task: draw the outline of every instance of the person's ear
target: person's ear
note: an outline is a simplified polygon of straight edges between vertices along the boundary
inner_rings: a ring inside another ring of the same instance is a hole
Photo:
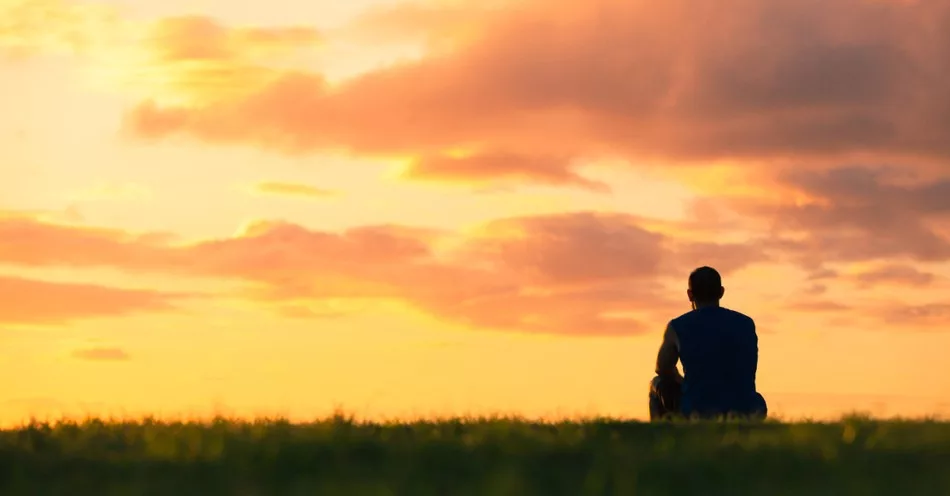
[[[687,296],[689,301],[693,303],[694,299],[692,291],[689,288],[687,291]]]
[[[723,287],[721,287],[720,290],[720,299],[724,296],[725,292],[725,288]]]

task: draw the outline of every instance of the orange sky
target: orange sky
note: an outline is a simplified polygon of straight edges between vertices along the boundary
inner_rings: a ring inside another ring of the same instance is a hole
[[[720,268],[728,291],[724,304],[755,317],[760,337],[759,386],[777,415],[821,417],[855,409],[902,415],[950,413],[949,319],[950,273],[950,5],[944,2],[755,0],[408,2],[397,0],[145,1],[0,0],[0,377],[0,424],[60,414],[281,414],[303,419],[339,407],[370,417],[487,413],[646,416],[645,392],[664,323],[686,309],[684,281],[691,268],[707,264]]]

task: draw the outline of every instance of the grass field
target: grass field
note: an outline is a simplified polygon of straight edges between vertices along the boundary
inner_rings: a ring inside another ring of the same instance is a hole
[[[314,423],[216,421],[173,423],[153,421],[32,424],[18,429],[0,431],[0,493],[4,495],[336,495],[644,495],[950,495],[950,423],[934,421],[875,421],[854,416],[835,423],[646,423],[597,420],[543,424],[501,419],[378,424],[356,423],[342,416]]]

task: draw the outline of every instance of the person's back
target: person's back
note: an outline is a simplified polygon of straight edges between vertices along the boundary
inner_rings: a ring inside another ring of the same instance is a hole
[[[656,369],[657,375],[651,383],[650,398],[650,411],[652,419],[672,414],[703,417],[734,415],[764,417],[767,413],[767,405],[755,386],[758,357],[758,340],[753,319],[739,312],[721,307],[719,302],[724,293],[719,272],[709,267],[700,267],[690,274],[687,295],[694,309],[668,322],[658,355]],[[679,360],[683,365],[683,376],[679,374],[676,365]]]
[[[670,324],[676,334],[679,345],[679,358],[682,364],[684,376],[682,387],[681,410],[684,415],[711,416],[734,414],[749,415],[760,409],[755,384],[758,354],[758,341],[753,319],[741,313],[721,307],[711,306],[695,309],[673,320]]]

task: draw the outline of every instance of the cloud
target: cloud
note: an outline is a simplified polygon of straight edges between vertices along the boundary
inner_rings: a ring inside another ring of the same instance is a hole
[[[587,3],[523,1],[476,16],[478,26],[437,55],[376,70],[332,87],[318,74],[291,69],[267,85],[240,97],[178,106],[145,101],[129,114],[126,126],[140,136],[152,139],[184,134],[212,143],[248,143],[291,154],[330,149],[413,157],[418,161],[413,177],[474,179],[519,177],[524,180],[585,182],[568,164],[587,157],[622,156],[635,161],[660,158],[668,163],[728,160],[756,165],[770,159],[827,160],[869,154],[917,161],[950,157],[950,145],[941,131],[950,125],[950,99],[943,86],[950,73],[950,9],[945,2],[898,3],[845,0],[837,2],[728,0],[724,2],[595,0]],[[472,149],[472,160],[438,158],[455,149]],[[400,24],[430,15],[417,9],[395,17]],[[487,160],[504,150],[506,161]],[[558,160],[533,159],[539,151]]]
[[[184,16],[160,19],[153,27],[149,37],[153,49],[159,60],[168,62],[197,61],[201,62],[216,61],[234,61],[254,59],[283,54],[303,48],[322,44],[322,35],[314,29],[300,26],[277,28],[235,27],[225,26],[208,17],[200,16]]]
[[[947,198],[950,193],[950,178],[944,177],[927,180],[922,180],[914,174],[901,167],[889,166],[855,166],[834,167],[823,171],[809,171],[798,169],[787,170],[780,176],[787,184],[807,193],[815,198],[829,200],[843,206],[860,207],[869,207],[873,203],[884,212],[895,212],[900,213],[908,210],[925,214],[950,215],[950,202]],[[880,217],[880,211],[870,211],[867,218]],[[891,219],[884,217],[880,222],[886,222]]]
[[[574,184],[594,191],[609,192],[611,188],[605,183],[588,179],[572,171],[569,157],[555,157],[533,156],[496,152],[462,156],[453,156],[449,154],[424,156],[413,159],[402,175],[405,178],[421,180],[477,183],[504,180],[529,181],[544,184],[557,185]]]
[[[896,167],[843,166],[825,170],[781,169],[776,173],[780,181],[802,193],[808,200],[800,203],[736,200],[724,200],[738,213],[768,229],[767,239],[761,241],[777,251],[786,252],[788,260],[813,269],[816,277],[826,270],[825,263],[861,261],[880,261],[895,264],[911,261],[937,262],[950,260],[950,240],[942,226],[950,216],[950,178],[943,175],[930,176]],[[908,270],[891,267],[889,271],[891,280],[901,273],[905,281],[922,276],[909,274]],[[865,280],[883,277],[887,274],[865,275]]]
[[[120,230],[89,228],[43,222],[27,217],[10,216],[6,218],[0,217],[0,261],[23,266],[49,266],[53,265],[91,267],[102,266],[119,266],[131,269],[161,265],[167,255],[166,242],[169,238],[168,234],[158,233],[135,235]]]
[[[254,185],[254,191],[258,193],[267,195],[290,196],[313,198],[322,198],[335,196],[339,193],[336,191],[298,183],[276,182],[262,182]]]
[[[909,265],[894,264],[890,264],[855,274],[854,279],[863,287],[869,287],[881,284],[894,285],[919,286],[926,286],[930,284],[934,281],[936,276],[932,273],[921,271]]]
[[[440,319],[480,328],[575,335],[636,333],[644,329],[638,322],[659,312],[675,312],[683,306],[681,300],[668,298],[664,285],[675,267],[685,271],[729,252],[710,242],[699,247],[644,228],[636,217],[621,214],[581,213],[511,218],[490,222],[469,233],[435,231],[401,226],[365,226],[338,232],[323,232],[288,223],[262,221],[250,225],[234,237],[173,244],[158,235],[142,235],[51,224],[25,219],[9,220],[0,224],[0,263],[33,266],[87,267],[110,266],[132,271],[180,274],[184,276],[230,279],[244,283],[242,294],[283,314],[298,317],[331,315],[348,309],[331,304],[341,300],[397,300]],[[725,273],[762,259],[746,249],[744,257],[726,257]]]
[[[0,55],[11,57],[25,57],[50,52],[69,52],[79,54],[87,54],[103,47],[108,43],[108,36],[116,22],[115,13],[103,4],[80,2],[74,2],[67,0],[3,0],[0,4]]]
[[[877,313],[884,323],[893,326],[945,329],[947,320],[950,315],[950,305],[942,303],[908,304],[897,304],[883,306]]]
[[[77,350],[72,353],[73,358],[92,361],[126,361],[130,359],[129,353],[120,348],[89,348]]]
[[[311,305],[291,304],[278,306],[277,312],[282,316],[294,319],[333,319],[343,317],[355,313],[347,309],[321,308],[315,308]]]
[[[437,317],[481,328],[567,334],[600,334],[633,333],[640,329],[637,324],[606,314],[630,311],[647,301],[663,303],[656,286],[661,253],[660,236],[641,229],[622,216],[574,215],[508,219],[483,225],[480,233],[461,239],[446,233],[461,246],[440,253],[434,249],[435,244],[413,231],[391,227],[368,227],[334,236],[286,224],[267,224],[241,240],[222,240],[200,244],[190,248],[196,259],[205,260],[203,269],[221,275],[268,283],[257,297],[274,301],[337,298],[399,299]]]
[[[153,97],[181,102],[210,101],[241,98],[260,90],[280,77],[287,66],[292,66],[296,56],[319,47],[323,42],[322,35],[313,28],[301,26],[273,27],[252,27],[226,26],[211,18],[200,16],[184,16],[160,19],[146,28],[144,38],[137,43],[140,53],[139,71],[127,71],[128,83],[136,85],[141,89],[151,89]],[[164,75],[160,82],[153,81],[156,73]]]
[[[854,308],[837,302],[826,300],[807,299],[793,302],[783,307],[789,310],[804,312],[839,312],[851,310]]]
[[[807,278],[811,281],[820,281],[835,278],[839,276],[838,272],[832,269],[825,267],[812,271]],[[817,288],[823,288],[823,285],[819,284],[814,285]]]
[[[622,214],[575,213],[577,214],[513,218],[489,223],[484,229],[490,235],[470,241],[463,257],[493,261],[498,272],[517,273],[523,280],[541,283],[601,281],[650,276],[658,272],[663,254],[662,236],[642,228]]]
[[[79,55],[84,63],[82,75],[86,80],[112,90],[121,89],[137,97],[145,96],[167,103],[184,104],[241,98],[260,90],[285,74],[288,69],[301,63],[302,57],[323,46],[324,38],[320,32],[307,25],[271,27],[225,25],[210,17],[191,15],[144,20],[127,16],[123,10],[110,3],[63,0],[4,0],[0,5],[0,56],[21,57],[68,53]]]
[[[411,42],[423,42],[430,53],[446,52],[468,44],[482,35],[484,25],[499,8],[509,7],[518,3],[502,1],[481,2],[474,4],[429,2],[431,3],[408,2],[380,5],[369,8],[348,24],[337,30],[334,35],[340,39],[375,45]]]
[[[57,283],[5,276],[0,276],[0,301],[7,302],[0,306],[0,323],[8,324],[55,325],[68,323],[80,319],[121,316],[141,312],[162,312],[174,309],[173,300],[176,296],[152,291],[122,289],[86,284]]]
[[[332,318],[359,311],[380,301],[399,302],[441,320],[479,329],[569,335],[628,335],[653,329],[643,322],[661,320],[682,310],[683,302],[671,288],[682,286],[687,272],[700,265],[713,265],[726,275],[759,264],[773,264],[788,260],[837,260],[835,251],[811,253],[805,249],[829,234],[819,231],[805,241],[782,243],[763,236],[740,244],[724,241],[695,241],[649,228],[647,220],[619,213],[576,212],[570,213],[497,219],[463,232],[441,231],[394,225],[370,225],[338,231],[321,231],[281,221],[257,221],[233,236],[181,243],[158,234],[137,234],[47,223],[25,217],[8,216],[0,225],[0,263],[40,267],[113,267],[127,271],[234,280],[237,294],[286,317],[309,319]],[[860,284],[924,284],[929,275],[895,262],[876,264],[853,276],[815,265],[812,275],[819,276],[801,299],[788,303],[787,309],[805,312],[843,312],[851,308],[822,297],[831,279],[856,281]],[[114,303],[119,307],[168,303],[169,295],[136,293],[134,297],[118,295]],[[893,310],[881,316],[882,320],[927,323],[928,310]],[[37,306],[27,313],[30,317],[79,312],[74,307],[44,315]]]
[[[191,15],[166,17],[155,20],[141,21],[125,16],[125,12],[113,4],[93,1],[53,0],[4,0],[0,5],[0,48],[25,54],[36,54],[66,50],[83,54],[126,53],[106,45],[121,40],[138,46],[132,47],[148,57],[150,62],[164,64],[229,62],[237,64],[283,57],[298,51],[323,46],[324,38],[320,32],[307,25],[273,27],[229,26],[207,16]]]
[[[777,259],[762,240],[751,240],[743,243],[727,242],[683,242],[671,257],[671,261],[676,262],[670,265],[669,270],[678,273],[687,273],[698,267],[705,265],[714,266],[721,274],[727,274],[753,264],[773,261]]]

